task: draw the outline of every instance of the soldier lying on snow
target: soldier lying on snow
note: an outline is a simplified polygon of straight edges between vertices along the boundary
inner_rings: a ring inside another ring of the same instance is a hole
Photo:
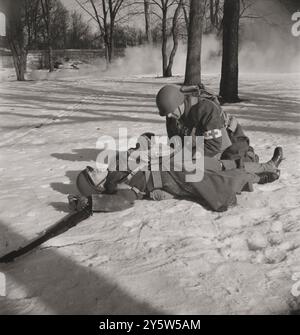
[[[197,202],[207,209],[221,212],[226,210],[231,205],[236,204],[236,194],[245,191],[250,191],[253,183],[258,183],[262,184],[275,181],[279,178],[279,165],[282,159],[282,149],[279,147],[275,149],[272,159],[265,164],[236,162],[233,168],[225,160],[221,160],[216,164],[210,164],[207,169],[207,161],[211,157],[205,157],[200,163],[202,170],[201,177],[196,174],[197,178],[190,181],[191,171],[185,164],[178,169],[176,164],[180,165],[181,157],[176,150],[170,151],[170,145],[164,154],[159,150],[157,155],[152,155],[152,150],[156,143],[154,134],[146,133],[139,138],[136,147],[127,151],[118,153],[115,166],[111,163],[105,174],[88,167],[80,173],[77,179],[77,186],[81,195],[75,196],[69,196],[69,206],[75,211],[60,220],[45,230],[42,234],[25,245],[0,257],[0,263],[8,263],[30,251],[51,238],[55,237],[73,227],[83,220],[87,219],[94,212],[108,212],[122,210],[133,206],[135,200],[144,199],[161,200],[173,198],[186,199]],[[196,158],[196,171],[199,163]],[[126,170],[122,164],[126,162]],[[184,162],[187,158],[183,154]],[[170,163],[165,170],[166,163]],[[188,163],[195,161],[191,159]]]
[[[202,180],[191,182],[187,181],[187,177],[191,173],[185,169],[178,171],[175,167],[174,156],[170,156],[170,169],[165,172],[161,156],[158,160],[158,171],[140,168],[121,171],[109,168],[105,176],[89,167],[80,173],[77,179],[77,186],[80,196],[69,195],[69,204],[71,209],[80,210],[86,206],[94,212],[108,212],[122,210],[133,206],[135,200],[147,199],[162,200],[173,198],[195,201],[207,209],[220,212],[227,210],[229,206],[236,204],[236,195],[244,191],[251,191],[253,183],[265,184],[277,180],[280,174],[278,167],[283,157],[282,148],[277,147],[271,160],[266,163],[244,162],[241,158],[232,165],[232,161],[220,160],[216,163],[211,164],[209,157],[204,157],[204,171]],[[118,155],[117,167],[120,166],[121,156],[128,161],[132,157],[145,157],[141,154],[146,149],[139,144],[147,142],[147,149],[151,148],[155,139],[154,134],[146,133],[140,137],[136,148],[127,150],[126,155]]]

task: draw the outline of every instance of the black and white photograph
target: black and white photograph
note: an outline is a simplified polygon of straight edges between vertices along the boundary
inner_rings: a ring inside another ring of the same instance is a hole
[[[116,331],[120,334],[151,331],[184,330],[200,331],[200,315],[300,315],[300,0],[0,0],[0,315],[99,315],[98,334]],[[126,316],[144,316],[143,323],[128,322]],[[121,322],[114,322],[109,316],[124,316]],[[166,316],[158,322],[153,316]]]

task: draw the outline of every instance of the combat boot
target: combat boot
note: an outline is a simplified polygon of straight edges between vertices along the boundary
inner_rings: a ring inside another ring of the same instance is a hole
[[[259,178],[258,184],[262,184],[271,183],[279,179],[280,175],[280,170],[275,171],[277,172],[267,172],[259,173],[257,174],[260,179]]]
[[[273,156],[270,161],[271,162],[273,163],[276,168],[278,168],[280,164],[284,158],[283,157],[283,148],[281,147],[276,147],[274,151]]]

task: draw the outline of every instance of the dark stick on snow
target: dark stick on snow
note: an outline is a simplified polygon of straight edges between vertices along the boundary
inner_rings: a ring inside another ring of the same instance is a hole
[[[87,208],[83,209],[83,210],[69,214],[44,231],[40,236],[30,242],[26,245],[1,257],[0,258],[0,263],[8,263],[14,261],[16,258],[21,256],[32,250],[46,241],[65,232],[66,231],[75,226],[82,221],[88,218],[93,213]]]

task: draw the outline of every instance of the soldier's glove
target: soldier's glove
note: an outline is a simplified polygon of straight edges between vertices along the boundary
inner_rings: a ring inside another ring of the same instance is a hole
[[[157,189],[150,192],[150,198],[153,200],[158,201],[172,199],[175,197],[173,195],[165,191],[160,189]]]
[[[79,195],[69,195],[68,198],[69,205],[69,209],[73,211],[81,211],[85,209],[89,210],[87,211],[92,211],[92,201],[91,197],[87,197]]]

